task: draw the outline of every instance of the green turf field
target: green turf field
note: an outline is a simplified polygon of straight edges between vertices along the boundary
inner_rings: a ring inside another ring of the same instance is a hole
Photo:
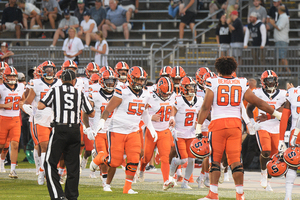
[[[113,200],[117,199],[122,200],[141,200],[152,199],[175,200],[187,200],[192,199],[194,200],[199,198],[202,196],[195,195],[181,194],[175,193],[163,192],[144,190],[139,190],[139,194],[134,195],[122,194],[122,188],[115,188],[113,193],[102,192],[102,188],[95,186],[79,185],[79,199],[85,200],[86,199],[90,200],[97,199]],[[0,195],[1,199],[12,200],[31,200],[33,199],[38,200],[49,199],[48,191],[46,185],[41,186],[37,185],[36,181],[25,180],[15,179],[5,179],[0,181],[0,185],[1,191]],[[224,200],[228,200],[231,198],[219,198]]]

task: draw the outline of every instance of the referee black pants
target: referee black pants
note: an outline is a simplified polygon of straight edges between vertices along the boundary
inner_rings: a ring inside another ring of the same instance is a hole
[[[60,199],[61,197],[65,197],[69,200],[77,200],[79,194],[78,190],[79,178],[79,162],[80,142],[81,138],[79,125],[75,125],[75,127],[70,127],[66,125],[56,125],[53,129],[49,142],[46,154],[44,165],[47,182],[48,189],[51,199]],[[67,170],[67,179],[65,185],[65,195],[59,182],[60,178],[57,168],[58,163],[62,154],[63,154]]]

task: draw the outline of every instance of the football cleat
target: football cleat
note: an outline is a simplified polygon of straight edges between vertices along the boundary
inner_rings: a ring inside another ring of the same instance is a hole
[[[269,182],[266,188],[266,191],[268,191],[272,192],[273,190],[270,184]]]
[[[38,185],[44,185],[45,180],[45,176],[44,171],[40,171],[38,177]]]
[[[144,171],[140,171],[139,176],[139,182],[144,182],[145,177],[144,176]]]
[[[94,174],[96,173],[91,171],[89,177],[90,178],[94,178],[92,179],[97,178],[96,174]]]
[[[245,193],[241,194],[236,193],[236,200],[245,200],[244,194]]]
[[[105,184],[103,187],[103,191],[108,192],[112,192],[111,187],[109,184]]]
[[[90,166],[91,167],[89,167],[92,172],[95,172],[98,168],[100,166],[96,165],[93,161],[91,161]]]
[[[199,200],[219,200],[218,195],[218,193],[214,193],[210,190],[209,189],[209,193],[206,197],[198,199]]]
[[[127,194],[138,194],[138,192],[134,191],[135,190],[130,189]]]
[[[80,168],[81,166],[81,170],[84,170],[86,168],[87,162],[88,160],[84,158],[81,160]]]
[[[182,182],[181,187],[181,188],[186,189],[192,189],[186,182]]]
[[[16,170],[14,170],[10,172],[9,175],[10,178],[16,178],[14,179],[18,178],[18,176],[16,172],[14,171]]]
[[[266,188],[268,184],[267,179],[267,175],[268,177],[267,172],[262,172],[261,175],[261,179],[260,183],[263,188]]]
[[[169,188],[173,188],[174,186],[174,181],[170,181],[168,180],[164,182],[163,186],[163,190],[165,190],[165,191],[169,189]]]

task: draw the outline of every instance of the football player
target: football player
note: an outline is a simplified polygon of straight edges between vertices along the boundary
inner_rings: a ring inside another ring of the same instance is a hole
[[[196,95],[196,82],[190,77],[186,76],[181,79],[179,86],[181,95],[177,96],[175,100],[175,104],[172,111],[170,122],[170,126],[175,126],[175,133],[174,139],[175,147],[177,152],[178,158],[174,157],[172,160],[170,167],[170,176],[173,177],[178,166],[188,162],[185,173],[185,176],[181,188],[188,189],[192,189],[188,184],[189,180],[193,172],[195,161],[195,156],[191,153],[190,148],[191,143],[195,137],[195,126],[197,115],[201,107],[203,100],[203,98]]]
[[[5,146],[6,142],[11,142],[11,153],[10,157],[11,161],[11,170],[9,176],[11,178],[19,178],[15,170],[18,156],[19,141],[21,133],[20,106],[25,99],[24,90],[24,84],[20,83],[17,83],[17,70],[13,67],[6,67],[3,72],[2,77],[3,75],[3,83],[0,87],[0,128],[1,126],[0,133],[0,152]],[[0,161],[4,163],[2,159]]]
[[[286,173],[286,182],[285,189],[286,191],[285,200],[292,200],[292,191],[295,180],[297,176],[297,170],[299,162],[299,156],[298,152],[299,152],[300,139],[297,137],[299,133],[300,129],[299,109],[300,105],[300,88],[299,86],[295,88],[290,88],[287,93],[287,97],[282,114],[282,117],[280,123],[280,134],[278,150],[281,155],[284,151],[284,158],[285,162],[289,165],[289,167]],[[290,115],[292,120],[290,137],[289,144],[291,147],[286,151],[286,146],[284,142],[284,138],[287,127],[288,121]],[[290,157],[287,156],[290,155]],[[292,161],[293,158],[293,163]]]
[[[123,61],[121,61],[116,64],[114,69],[117,77],[118,79],[117,87],[118,86],[123,85],[123,84],[128,85],[127,75],[129,70],[129,67],[127,63]]]
[[[273,117],[273,119],[263,111],[261,110],[258,111],[259,115],[263,115],[268,117],[268,120],[265,121],[261,120],[255,121],[253,117],[253,111],[256,107],[250,103],[248,103],[247,108],[247,113],[254,126],[256,131],[257,131],[256,136],[258,145],[261,151],[260,159],[261,171],[261,179],[260,183],[262,187],[266,189],[266,191],[273,191],[270,184],[270,180],[271,176],[268,177],[268,173],[266,168],[266,164],[274,154],[278,152],[279,136],[279,121]],[[258,97],[266,102],[275,109],[282,112],[284,103],[285,103],[286,91],[284,90],[277,89],[278,85],[278,77],[274,71],[270,70],[267,70],[262,73],[261,78],[261,82],[262,88],[256,89],[252,92]]]
[[[170,137],[171,139],[171,132],[169,128],[169,123],[171,111],[173,106],[175,102],[175,96],[173,92],[173,84],[171,80],[167,77],[163,77],[158,80],[156,92],[155,90],[151,95],[148,103],[149,107],[149,113],[152,119],[153,126],[157,132],[158,138],[155,143],[148,128],[146,129],[145,136],[144,154],[141,162],[139,179],[142,183],[144,180],[144,174],[146,166],[152,158],[155,147],[157,147],[160,156],[161,164],[161,169],[163,177],[164,182],[163,189],[166,190],[174,186],[173,180],[169,181],[169,157],[171,146]]]
[[[206,81],[206,92],[203,104],[198,117],[198,123],[196,127],[196,138],[202,138],[201,127],[210,112],[211,112],[211,122],[209,126],[209,137],[211,148],[210,165],[210,189],[208,195],[200,200],[219,199],[218,194],[218,182],[220,174],[220,163],[225,149],[228,159],[228,163],[232,170],[232,174],[236,188],[236,199],[239,200],[245,199],[243,189],[243,167],[241,163],[241,142],[242,138],[241,127],[241,109],[240,105],[243,98],[250,103],[254,105],[279,119],[282,114],[275,110],[264,101],[255,96],[249,88],[248,90],[247,81],[245,78],[236,78],[231,75],[237,70],[237,64],[234,58],[230,56],[218,58],[215,63],[215,68],[219,75],[217,78],[208,78]],[[206,145],[210,145],[207,142]]]
[[[94,108],[95,109],[95,113],[94,122],[99,121],[102,114],[111,98],[113,97],[113,95],[117,80],[116,76],[114,72],[110,70],[105,70],[107,71],[102,72],[100,80],[101,90],[97,91],[90,92],[89,97],[91,104]],[[95,145],[97,153],[98,152],[104,151],[107,155],[108,151],[108,143],[106,134],[107,128],[111,120],[113,113],[111,113],[105,123],[105,126],[99,131],[95,137],[92,135],[94,134],[88,135],[89,139],[94,140],[95,140]],[[102,182],[103,190],[106,191],[112,191],[110,188],[111,179],[108,180],[109,181],[107,184],[108,173],[108,166],[104,164],[101,164],[100,166],[102,174]],[[94,130],[98,127],[90,127]],[[87,135],[91,131],[86,131]],[[84,119],[86,120],[86,116]]]
[[[176,94],[180,94],[180,92],[179,85],[182,78],[186,76],[186,74],[184,70],[181,66],[177,66],[173,67],[173,68],[171,72],[171,76],[174,86],[174,91]]]
[[[136,194],[137,192],[131,189],[132,182],[138,166],[141,150],[141,141],[139,132],[139,124],[142,118],[149,130],[155,142],[157,139],[157,134],[152,124],[150,116],[148,112],[147,107],[150,97],[149,92],[143,89],[146,82],[147,75],[144,69],[135,65],[128,71],[128,79],[129,87],[116,87],[114,94],[103,113],[97,129],[100,130],[104,127],[105,122],[108,118],[110,114],[114,111],[110,123],[108,127],[107,138],[109,142],[108,151],[108,155],[104,152],[99,152],[96,158],[91,163],[90,167],[96,169],[98,165],[104,163],[111,167],[117,167],[122,165],[124,150],[127,156],[126,175],[125,184],[123,188],[123,193],[130,194]]]
[[[53,113],[49,107],[42,110],[38,110],[36,106],[39,101],[47,92],[50,88],[62,85],[61,84],[61,81],[55,78],[54,77],[56,68],[55,64],[51,61],[46,61],[42,63],[40,68],[36,68],[43,71],[40,79],[36,79],[32,80],[31,84],[31,88],[23,106],[23,109],[27,114],[35,116],[33,118],[39,144],[41,151],[41,162],[39,171],[38,182],[39,185],[43,185],[45,180],[44,179],[45,176],[44,171],[44,167],[43,165],[48,144],[51,131],[52,131],[50,124],[52,121]],[[34,107],[31,105],[33,101],[36,102]]]

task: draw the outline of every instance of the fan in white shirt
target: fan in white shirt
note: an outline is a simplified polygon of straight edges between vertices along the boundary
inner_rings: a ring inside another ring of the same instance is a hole
[[[97,37],[98,41],[96,42],[95,47],[91,47],[91,50],[95,52],[95,63],[96,63],[100,66],[108,66],[107,57],[108,52],[109,54],[109,48],[107,42],[103,37],[102,31],[98,31],[100,32],[97,32]]]
[[[78,37],[85,41],[86,43],[85,47],[88,47],[90,44],[91,40],[96,40],[97,38],[97,33],[96,35],[97,29],[97,25],[95,21],[96,20],[91,19],[90,13],[87,9],[83,14],[83,19],[84,19],[80,24],[80,30],[78,33]]]
[[[76,57],[83,53],[82,52],[82,51],[84,48],[82,41],[77,37],[75,37],[76,35],[76,29],[72,27],[71,29],[70,27],[68,32],[69,36],[67,39],[65,39],[62,50],[64,51],[64,61],[69,60],[74,60],[75,62],[78,61],[78,57],[76,60]]]

